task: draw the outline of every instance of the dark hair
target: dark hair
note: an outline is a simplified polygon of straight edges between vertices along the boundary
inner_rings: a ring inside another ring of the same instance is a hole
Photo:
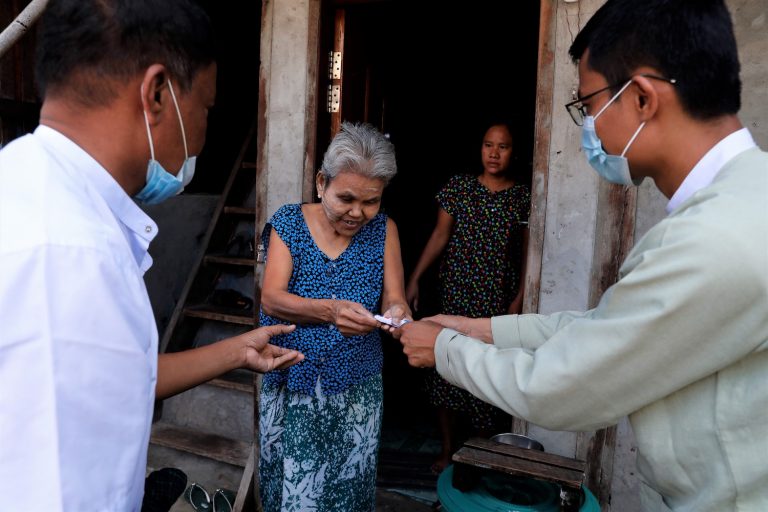
[[[510,119],[506,118],[497,117],[493,117],[485,120],[483,124],[482,131],[479,133],[481,142],[489,129],[495,126],[501,126],[506,128],[512,138],[514,144],[517,138],[516,130],[517,130],[516,126]]]
[[[694,118],[704,120],[739,112],[741,87],[738,53],[730,15],[723,0],[608,0],[594,15],[576,37],[569,52],[575,62],[589,49],[588,67],[603,75],[609,84],[615,84],[628,79],[637,68],[645,65],[657,69],[664,77],[676,79],[675,89],[686,112]]]
[[[36,78],[41,97],[49,91],[65,91],[84,105],[106,105],[115,97],[113,82],[131,78],[154,63],[163,64],[182,90],[189,90],[198,71],[214,62],[215,52],[213,33],[209,18],[201,7],[189,0],[50,0],[42,19],[37,46]]]

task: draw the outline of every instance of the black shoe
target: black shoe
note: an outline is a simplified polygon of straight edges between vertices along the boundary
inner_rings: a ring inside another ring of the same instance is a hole
[[[162,468],[151,473],[145,480],[145,490],[142,505],[141,512],[168,512],[172,506],[181,495],[186,487],[187,481],[187,477],[185,473],[178,469],[174,468]]]

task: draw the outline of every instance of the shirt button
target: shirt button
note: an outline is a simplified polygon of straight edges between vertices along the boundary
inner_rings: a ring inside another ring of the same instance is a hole
[[[334,294],[332,294],[331,297],[332,299],[336,299],[336,295]]]
[[[146,226],[145,227],[145,232],[150,233],[152,231],[152,227],[148,225]]]

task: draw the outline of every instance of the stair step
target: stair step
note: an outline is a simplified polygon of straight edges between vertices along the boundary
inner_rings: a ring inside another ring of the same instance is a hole
[[[224,206],[224,214],[239,215],[251,215],[255,216],[256,212],[256,208],[235,206]]]
[[[242,312],[229,310],[208,305],[194,306],[188,307],[183,310],[185,316],[230,323],[253,326],[255,325],[255,320],[253,315],[253,311],[249,310]]]
[[[242,467],[218,461],[156,444],[150,444],[147,463],[147,473],[165,467],[174,467],[184,472],[187,476],[188,484],[195,482],[204,487],[210,492],[218,488],[224,488],[236,491],[240,484],[245,471]],[[191,512],[190,504],[181,495],[176,503],[171,507],[169,512]]]
[[[220,462],[244,468],[248,460],[251,444],[246,442],[201,432],[159,422],[152,426],[151,443],[157,445],[196,455]]]
[[[222,254],[209,254],[204,257],[205,262],[209,264],[214,263],[226,265],[242,266],[253,267],[255,264],[255,258],[249,258],[239,257]]]
[[[235,390],[246,393],[253,394],[254,390],[254,374],[247,370],[235,370],[217,378],[213,379],[207,382],[207,384],[222,388]]]
[[[252,373],[242,370],[243,376],[234,375],[238,372],[231,372],[219,378],[164,400],[161,411],[156,418],[157,422],[199,432],[204,432],[226,438],[248,442],[254,439],[254,378]]]

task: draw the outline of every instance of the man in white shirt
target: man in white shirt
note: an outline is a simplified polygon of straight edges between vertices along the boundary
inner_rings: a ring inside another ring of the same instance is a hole
[[[436,366],[441,376],[514,415],[555,430],[588,430],[609,425],[628,415],[637,439],[641,498],[646,511],[659,511],[659,499],[676,512],[768,511],[768,197],[768,154],[759,149],[736,115],[740,107],[739,64],[731,20],[723,0],[607,0],[578,35],[569,52],[579,67],[579,98],[566,106],[577,125],[583,125],[582,148],[590,163],[605,180],[629,186],[649,176],[669,200],[669,216],[651,229],[637,244],[621,267],[619,280],[591,311],[474,319],[440,316],[396,329],[411,365]]]
[[[180,192],[194,174],[194,159],[204,144],[207,113],[215,98],[216,71],[211,28],[205,12],[188,0],[51,0],[39,31],[37,78],[43,102],[37,131],[8,144],[0,153],[0,494],[18,511],[137,511],[141,505],[154,400],[179,392],[234,368],[245,367],[262,372],[296,363],[302,355],[267,344],[271,336],[293,328],[278,326],[252,331],[202,348],[158,357],[158,334],[142,276],[152,262],[147,250],[158,229],[131,198],[154,204]]]

